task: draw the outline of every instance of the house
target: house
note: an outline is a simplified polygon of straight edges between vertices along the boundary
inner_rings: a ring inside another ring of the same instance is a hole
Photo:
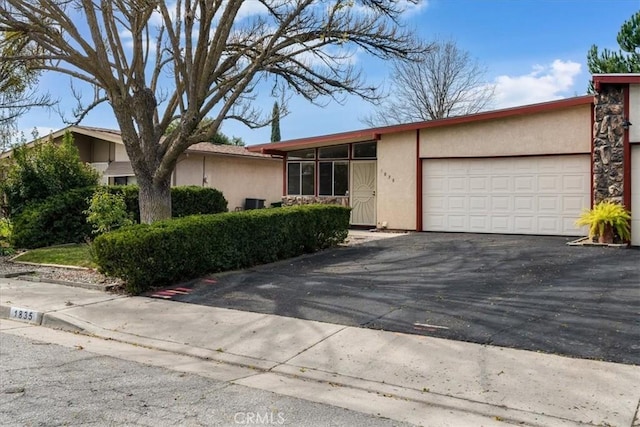
[[[270,156],[248,151],[245,147],[235,146],[217,145],[204,142],[193,145],[180,156],[171,178],[173,186],[192,185],[215,188],[222,191],[228,202],[229,211],[244,207],[246,198],[264,200],[267,205],[281,200],[280,189],[282,185],[281,161]],[[67,130],[72,133],[82,161],[88,163],[101,173],[103,184],[123,185],[136,183],[136,179],[119,132],[115,130],[80,126],[72,126],[55,132],[49,136],[55,141],[60,141]],[[11,152],[0,154],[0,159],[10,156]]]
[[[553,235],[584,235],[574,224],[582,210],[604,199],[618,200],[629,209],[638,205],[638,213],[632,216],[632,243],[640,246],[640,74],[610,74],[592,76],[597,94],[444,119],[354,131],[247,147],[250,151],[282,157],[283,204],[322,203],[338,203],[352,207],[351,225],[405,230]]]

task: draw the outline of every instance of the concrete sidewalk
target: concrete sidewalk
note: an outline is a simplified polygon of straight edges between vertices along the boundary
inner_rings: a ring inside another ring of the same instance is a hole
[[[222,362],[229,372],[227,380],[235,383],[333,405],[419,425],[540,425],[595,425],[640,426],[638,407],[640,400],[640,367],[636,366],[578,359],[427,337],[357,328],[340,325],[139,297],[127,297],[52,284],[0,279],[0,318],[8,319],[11,306],[42,312],[42,325],[111,340],[114,346],[124,343],[196,358],[200,364]],[[18,333],[20,328],[6,328]]]

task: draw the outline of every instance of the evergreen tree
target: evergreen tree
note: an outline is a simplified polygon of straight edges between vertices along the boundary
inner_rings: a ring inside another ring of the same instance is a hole
[[[281,140],[280,125],[280,111],[279,106],[277,100],[274,104],[272,112],[271,133],[271,142],[278,142]]]
[[[620,51],[613,51],[605,49],[600,53],[597,46],[593,45],[590,49],[587,55],[587,62],[589,70],[592,74],[623,73],[640,73],[640,11],[632,15],[630,19],[624,22],[617,36],[617,42],[621,49]]]

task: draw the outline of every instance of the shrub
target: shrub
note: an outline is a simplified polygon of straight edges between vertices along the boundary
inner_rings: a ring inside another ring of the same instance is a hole
[[[193,186],[171,187],[172,207],[172,218],[180,217],[198,214],[210,214],[227,212],[227,200],[224,198],[223,193],[216,189]],[[135,185],[128,185],[126,186],[112,186],[108,187],[108,191],[112,194],[121,194],[124,198],[127,209],[133,216],[133,221],[140,222],[139,205],[139,187]]]
[[[125,279],[129,293],[138,294],[154,286],[164,285],[214,272],[229,270],[270,262],[333,246],[347,238],[350,209],[341,206],[329,205],[309,205],[272,209],[255,210],[214,215],[192,216],[123,228],[97,237],[93,244],[95,260],[103,273]]]
[[[0,218],[0,256],[7,255],[11,255],[15,252],[11,245],[12,229],[12,225],[9,219],[4,218]]]
[[[2,184],[0,191],[5,193],[10,216],[18,214],[29,204],[43,201],[54,194],[59,194],[75,188],[82,188],[96,185],[98,181],[98,173],[88,165],[81,163],[78,150],[74,144],[72,134],[68,131],[59,145],[51,141],[37,143],[33,146],[22,146],[14,149],[12,161],[8,168],[6,181]]]
[[[87,223],[87,218],[90,202],[97,187],[87,187],[52,196],[44,201],[27,206],[24,211],[15,216],[14,225],[14,243],[16,247],[27,248],[34,248],[58,244],[83,242],[92,232],[92,224]],[[225,211],[227,202],[220,191],[210,188],[188,187],[172,187],[173,211],[181,215],[186,215],[200,213],[217,213]],[[138,186],[110,186],[102,189],[108,194],[122,199],[126,207],[127,217],[135,222],[139,221]],[[108,215],[105,210],[101,216]]]
[[[103,188],[99,188],[93,195],[90,202],[89,208],[82,212],[87,215],[86,221],[91,224],[93,234],[100,234],[128,225],[135,224],[131,218],[132,214],[128,213],[123,194],[111,194]]]
[[[75,189],[49,198],[44,201],[27,205],[21,212],[14,217],[13,242],[16,247],[25,248],[35,248],[59,244],[83,242],[87,236],[91,236],[91,227],[87,222],[84,212],[89,206],[89,201],[95,190],[94,186],[85,188]]]
[[[216,189],[203,187],[191,186],[184,186],[182,187],[173,187],[171,192],[172,200],[172,218],[181,217],[198,214],[209,214],[227,212],[227,201],[224,197],[222,192]]]

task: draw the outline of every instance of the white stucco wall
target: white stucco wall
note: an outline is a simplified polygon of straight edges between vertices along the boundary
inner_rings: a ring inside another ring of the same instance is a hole
[[[388,229],[416,230],[416,161],[417,155],[416,148],[416,131],[409,131],[395,134],[385,135],[377,142],[377,224],[380,228],[384,221]]]
[[[584,105],[561,110],[513,117],[421,130],[420,157],[436,158],[455,157],[475,157],[533,155],[589,153],[591,148],[591,105]]]
[[[629,120],[632,124],[629,129],[630,142],[635,143],[640,143],[640,85],[636,84],[630,86],[630,91]]]

